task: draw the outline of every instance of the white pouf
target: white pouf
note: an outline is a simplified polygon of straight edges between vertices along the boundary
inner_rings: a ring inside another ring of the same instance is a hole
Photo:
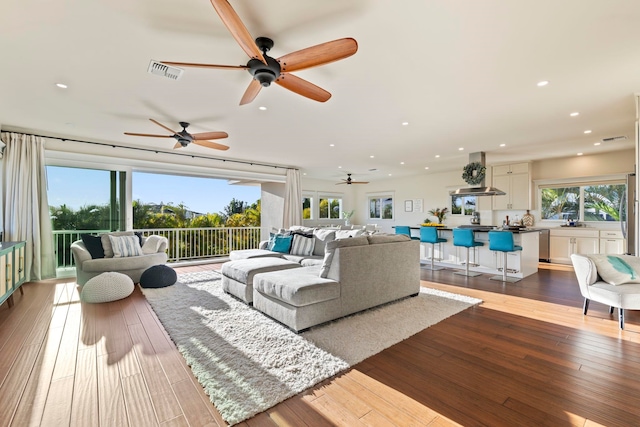
[[[88,280],[86,284],[83,286],[80,298],[83,301],[89,303],[101,303],[114,301],[125,298],[133,292],[134,288],[133,280],[128,276],[124,274],[116,272],[106,272]]]

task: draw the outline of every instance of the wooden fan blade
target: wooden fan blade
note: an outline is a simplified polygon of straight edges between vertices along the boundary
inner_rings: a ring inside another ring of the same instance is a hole
[[[191,135],[194,140],[198,140],[202,141],[203,140],[220,139],[227,138],[228,134],[226,132],[222,132],[218,131],[220,132],[207,132],[192,134]]]
[[[229,147],[225,145],[209,141],[193,140],[192,143],[201,146],[214,149],[221,150],[225,151],[229,149]]]
[[[298,94],[319,102],[325,102],[331,98],[331,94],[325,90],[307,81],[289,73],[281,73],[279,77],[274,82],[285,88]]]
[[[232,65],[203,64],[199,63],[191,63],[177,62],[161,61],[162,64],[175,66],[182,67],[195,67],[213,69],[233,69],[231,70],[239,69],[244,70],[250,68],[245,65],[234,66]]]
[[[352,181],[351,181],[351,184],[368,184],[369,182]]]
[[[258,94],[262,88],[261,84],[256,80],[252,79],[241,100],[239,105],[244,105],[249,103],[253,101]]]
[[[171,135],[162,135],[148,134],[138,133],[124,132],[125,135],[136,136],[152,137],[163,138],[170,138],[173,136]]]
[[[289,72],[296,71],[322,65],[349,57],[356,53],[358,48],[356,40],[352,38],[343,38],[314,46],[291,53],[278,58],[282,71]]]
[[[250,58],[255,58],[260,60],[266,64],[266,60],[257,46],[253,38],[235,11],[228,2],[227,0],[210,0],[212,5],[231,34],[240,46]]]
[[[172,135],[176,134],[177,132],[171,129],[157,121],[153,119],[148,119],[159,126],[172,133]]]
[[[337,183],[334,185],[348,184],[347,182],[339,182],[341,183]]]

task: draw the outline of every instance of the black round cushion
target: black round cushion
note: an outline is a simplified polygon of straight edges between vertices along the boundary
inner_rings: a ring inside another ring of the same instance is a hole
[[[177,273],[171,267],[164,265],[156,265],[149,268],[142,273],[140,280],[140,286],[144,288],[161,288],[173,285],[177,282]]]

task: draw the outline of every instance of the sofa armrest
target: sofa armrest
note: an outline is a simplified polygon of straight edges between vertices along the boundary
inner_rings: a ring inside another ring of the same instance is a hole
[[[598,281],[599,277],[595,263],[587,256],[578,254],[572,254],[571,259],[581,292],[584,297],[589,297],[589,287]]]
[[[168,245],[168,240],[166,237],[157,235],[151,235],[145,238],[143,246],[142,244],[142,249],[144,254],[151,254],[155,253],[166,252]]]
[[[260,241],[258,250],[259,249],[261,249],[266,250],[269,242],[268,240],[263,240],[265,241]]]
[[[72,243],[70,247],[71,249],[75,264],[77,267],[82,268],[82,264],[86,261],[92,259],[91,255],[85,246],[81,239]]]

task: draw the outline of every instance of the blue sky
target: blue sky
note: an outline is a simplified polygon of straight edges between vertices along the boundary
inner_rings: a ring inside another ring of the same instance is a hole
[[[252,204],[260,198],[260,186],[250,186],[228,185],[226,180],[134,172],[133,177],[133,200],[140,200],[146,203],[184,204],[190,210],[201,213],[217,213],[222,211],[233,198]],[[47,167],[48,190],[49,206],[59,206],[65,203],[69,208],[77,209],[84,205],[97,204],[107,204],[109,200],[109,172],[105,171],[59,167]]]

